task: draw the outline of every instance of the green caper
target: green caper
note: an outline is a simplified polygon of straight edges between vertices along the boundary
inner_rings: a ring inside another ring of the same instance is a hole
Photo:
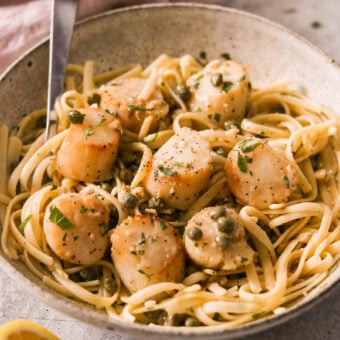
[[[117,290],[118,287],[116,281],[111,278],[105,278],[103,284],[105,290],[110,294],[114,294]]]
[[[219,206],[211,208],[210,213],[211,214],[209,214],[212,219],[217,220],[219,217],[224,216],[225,216],[225,208],[221,206]]]
[[[174,326],[182,326],[184,323],[188,315],[183,313],[177,313],[172,315],[171,315],[168,320],[169,325]]]
[[[191,96],[191,95],[190,91],[188,87],[183,85],[177,85],[175,90],[177,95],[185,102],[189,100]]]
[[[193,317],[187,317],[185,321],[184,326],[189,327],[196,327],[201,325],[201,322],[197,319]]]
[[[108,192],[111,192],[112,188],[112,185],[111,184],[107,182],[104,182],[100,184],[101,188]]]
[[[218,235],[215,238],[216,243],[220,248],[225,249],[228,247],[230,240],[230,239],[227,234],[223,233]]]
[[[82,114],[80,111],[76,110],[72,110],[68,112],[68,117],[69,121],[73,124],[82,124],[84,120],[85,114]]]
[[[228,120],[224,122],[224,126],[225,130],[229,130],[235,128],[239,128],[240,126],[240,122],[239,122],[235,120]]]
[[[99,275],[98,268],[94,267],[83,268],[79,273],[79,277],[80,276],[82,280],[89,281],[91,281],[97,279]]]
[[[160,210],[164,209],[164,203],[162,199],[158,197],[151,197],[153,198],[149,199],[148,204],[149,208],[154,209],[157,211]]]
[[[212,74],[210,80],[213,86],[217,86],[221,85],[223,81],[223,77],[222,73],[218,73],[220,72]]]
[[[187,266],[186,266],[185,270],[185,274],[188,275],[192,274],[198,271],[198,268],[194,265],[189,265]]]
[[[99,105],[101,101],[101,96],[97,93],[93,93],[93,95],[87,98],[87,101],[89,105],[96,104],[98,104]]]
[[[122,196],[121,201],[125,208],[130,209],[132,209],[136,207],[138,201],[136,196],[130,192],[127,192]]]
[[[188,237],[192,240],[197,241],[201,239],[203,235],[203,233],[201,229],[197,227],[191,227],[187,229],[187,233]]]
[[[235,223],[233,219],[229,217],[222,216],[217,219],[218,229],[220,231],[227,234],[231,234],[233,232],[235,225]]]
[[[120,154],[121,159],[123,162],[123,163],[128,165],[133,163],[137,160],[137,156],[133,151],[127,150],[123,150],[125,151]]]
[[[151,310],[144,313],[144,314],[147,318],[149,322],[157,324],[159,324],[159,322],[163,322],[163,323],[160,324],[164,324],[164,321],[159,319],[166,319],[166,314],[164,318],[164,310],[158,309],[160,310]]]
[[[226,157],[227,155],[227,154],[226,150],[222,147],[217,147],[213,149],[214,152],[220,156]]]

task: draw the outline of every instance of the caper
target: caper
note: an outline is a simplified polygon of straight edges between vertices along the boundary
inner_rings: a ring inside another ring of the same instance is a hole
[[[158,309],[157,310],[153,310],[147,311],[144,313],[147,318],[154,320],[154,319],[158,319],[158,318],[160,315],[162,311],[163,310]]]
[[[89,105],[96,104],[98,104],[99,105],[101,100],[101,96],[97,93],[93,93],[93,95],[87,98],[87,101]]]
[[[82,124],[84,120],[85,114],[82,114],[80,111],[76,110],[72,110],[68,112],[68,117],[71,123],[74,124]]]
[[[164,209],[164,203],[162,199],[158,197],[151,197],[153,198],[149,199],[148,204],[149,208],[154,209],[157,211],[160,210]]]
[[[217,147],[213,149],[215,153],[219,155],[219,156],[223,156],[223,157],[227,156],[227,154],[226,150],[222,147]]]
[[[112,188],[112,185],[111,184],[107,182],[104,182],[100,184],[101,188],[108,192],[111,192]]]
[[[185,267],[187,268],[186,269],[185,271],[186,275],[189,275],[194,273],[198,271],[198,268],[194,265],[189,265]]]
[[[184,325],[187,327],[196,327],[201,325],[201,322],[197,319],[193,317],[189,317],[187,318],[186,319]]]
[[[130,192],[127,192],[122,196],[121,201],[125,208],[130,209],[132,209],[136,207],[138,201],[136,196]]]
[[[179,211],[175,209],[167,209],[167,211],[162,211],[161,215],[159,216],[168,221],[175,221],[177,220],[179,215]]]
[[[231,234],[233,232],[235,225],[235,223],[233,219],[229,217],[222,216],[217,219],[218,229],[220,231],[227,234]]]
[[[181,313],[178,313],[171,315],[168,320],[169,325],[174,326],[182,326],[184,323],[187,317],[187,314]]]
[[[114,294],[117,290],[118,287],[116,281],[111,278],[105,278],[103,284],[105,290],[110,294]]]
[[[197,227],[190,227],[189,229],[188,227],[187,233],[188,237],[192,240],[197,241],[201,239],[203,235],[203,233],[201,229]]]
[[[223,77],[222,73],[218,73],[220,72],[212,74],[210,80],[213,86],[217,86],[221,85],[223,81]]]
[[[189,100],[191,96],[191,95],[190,91],[188,87],[183,85],[177,85],[175,90],[177,95],[185,102]]]
[[[133,163],[137,160],[137,156],[134,152],[129,150],[126,150],[120,154],[121,159],[123,162],[123,163],[128,165]]]
[[[95,267],[90,267],[83,269],[79,272],[79,276],[80,276],[82,280],[89,281],[91,281],[97,279],[99,275],[98,269]]]
[[[240,123],[238,121],[234,120],[228,120],[224,122],[224,126],[225,130],[229,130],[233,128],[238,128],[240,127]]]
[[[215,207],[211,208],[210,213],[210,217],[215,220],[217,220],[219,217],[224,216],[225,216],[225,208],[220,206]]]
[[[220,248],[225,249],[228,247],[230,240],[230,239],[227,234],[223,233],[218,235],[215,238],[216,243]]]

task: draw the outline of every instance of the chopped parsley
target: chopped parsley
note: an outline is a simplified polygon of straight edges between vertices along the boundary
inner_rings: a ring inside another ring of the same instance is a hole
[[[106,118],[102,118],[101,121],[96,125],[99,127],[103,125],[107,120]]]
[[[144,275],[149,279],[154,275],[151,273],[147,273],[142,270],[143,269],[138,269],[137,271],[143,275]]]
[[[248,145],[247,145],[251,140],[248,139],[247,141],[247,139],[243,141],[239,144],[239,147],[242,152],[247,153],[252,151],[258,146],[262,144],[258,142]]]
[[[219,113],[215,113],[214,115],[214,119],[216,122],[220,122],[221,116]]]
[[[257,319],[263,316],[265,313],[264,311],[259,311],[261,312],[258,312],[252,315],[253,320],[254,319]]]
[[[141,111],[151,111],[155,109],[153,108],[147,108],[136,105],[128,105],[128,109],[130,110]]]
[[[144,232],[141,233],[141,238],[138,244],[139,245],[144,245],[146,242],[146,240]]]
[[[105,112],[110,115],[113,116],[115,116],[118,115],[114,112],[108,109],[105,109]]]
[[[80,211],[81,214],[85,214],[88,210],[88,208],[84,207],[83,205]]]
[[[227,93],[228,93],[234,84],[232,83],[234,82],[227,81],[225,83],[224,81],[222,87],[221,91]]]
[[[87,127],[85,131],[85,136],[89,136],[94,134],[94,131],[92,126],[91,125]]]
[[[238,153],[237,164],[239,168],[242,171],[240,172],[246,173],[247,171],[247,161],[238,150]]]
[[[288,187],[288,190],[291,186],[289,179],[287,176],[284,176],[283,179],[284,182],[287,189]]]
[[[49,207],[50,214],[49,218],[51,222],[55,223],[57,225],[62,229],[67,230],[65,229],[70,229],[74,228],[74,225],[56,206],[52,205]]]
[[[27,224],[30,220],[32,217],[32,215],[28,215],[20,224],[18,228],[21,233],[23,233],[25,228]]]
[[[167,176],[175,176],[179,173],[178,172],[168,167],[164,167],[163,165],[159,165],[158,168],[161,172]]]

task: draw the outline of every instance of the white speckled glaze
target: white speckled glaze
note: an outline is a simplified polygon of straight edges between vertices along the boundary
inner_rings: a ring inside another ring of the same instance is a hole
[[[140,61],[146,64],[161,53],[177,56],[188,53],[197,57],[202,50],[207,52],[208,60],[217,57],[222,53],[227,52],[235,59],[247,66],[253,84],[274,82],[284,79],[290,79],[292,86],[302,89],[312,98],[340,113],[340,69],[325,55],[309,43],[284,28],[257,16],[235,10],[215,6],[191,4],[162,4],[139,6],[113,11],[83,22],[76,27],[70,55],[70,62],[81,63],[89,58],[95,60],[97,72]],[[138,339],[233,339],[255,333],[283,322],[305,311],[329,292],[339,286],[340,276],[340,265],[336,266],[326,280],[306,297],[296,303],[282,315],[264,318],[250,324],[230,330],[214,328],[169,328],[132,324],[109,318],[105,313],[85,304],[68,299],[43,286],[39,280],[20,262],[8,261],[0,249],[0,265],[15,282],[54,308],[86,322],[111,329]],[[14,64],[0,79],[0,100],[4,109],[0,117],[0,124],[5,123],[14,126],[23,114],[45,106],[48,60],[48,43],[44,42],[30,51]]]

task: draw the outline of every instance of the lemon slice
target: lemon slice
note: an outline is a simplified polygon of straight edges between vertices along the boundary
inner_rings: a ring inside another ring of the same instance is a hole
[[[4,324],[0,328],[0,340],[61,340],[58,337],[42,326],[33,322],[25,320],[14,320]]]

